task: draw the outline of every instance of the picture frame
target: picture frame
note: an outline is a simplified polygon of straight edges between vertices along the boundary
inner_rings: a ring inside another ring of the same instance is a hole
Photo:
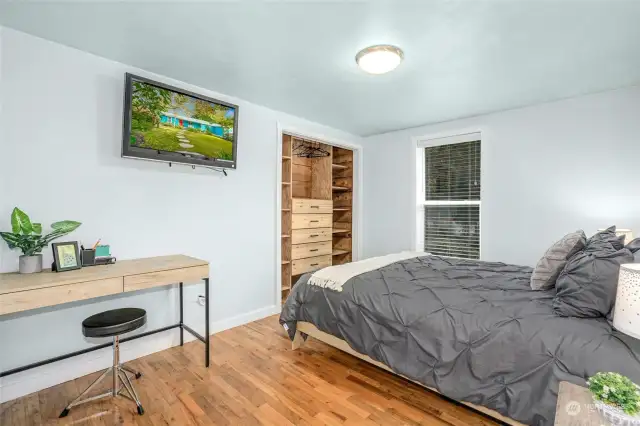
[[[73,241],[71,242],[62,242],[52,243],[52,247],[54,262],[51,268],[58,272],[62,272],[71,270],[80,269],[82,265],[79,246],[77,241]]]

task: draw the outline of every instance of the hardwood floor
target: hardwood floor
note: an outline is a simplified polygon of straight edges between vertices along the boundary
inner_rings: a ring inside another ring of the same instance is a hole
[[[72,409],[68,417],[63,419],[56,418],[64,407],[100,373],[92,374],[0,405],[0,425],[45,425],[64,424],[91,425],[297,425],[464,425],[498,425],[488,418],[324,344],[313,340],[297,351],[292,351],[290,342],[279,325],[275,316],[216,334],[212,336],[212,363],[209,369],[204,368],[201,342],[194,342],[153,354],[126,364],[144,373],[144,377],[134,382],[146,413],[138,417],[134,404],[125,398],[108,399]]]

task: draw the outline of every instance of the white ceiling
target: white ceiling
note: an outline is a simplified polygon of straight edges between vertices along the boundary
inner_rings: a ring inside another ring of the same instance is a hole
[[[0,2],[0,24],[187,82],[358,134],[367,135],[479,114],[640,83],[640,1],[626,0],[487,0],[397,1],[377,2],[301,1],[285,2],[107,2]],[[355,66],[354,56],[362,47],[381,43],[395,44],[405,51],[405,60],[395,72],[381,76],[366,75]]]

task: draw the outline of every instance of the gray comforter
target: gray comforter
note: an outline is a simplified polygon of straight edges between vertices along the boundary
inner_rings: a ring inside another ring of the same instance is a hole
[[[309,321],[323,331],[345,340],[353,349],[385,364],[396,372],[433,388],[451,398],[485,406],[526,424],[535,425],[553,425],[559,382],[563,380],[584,385],[585,379],[599,371],[618,371],[640,384],[640,341],[617,332],[603,319],[564,318],[554,315],[551,304],[556,291],[531,291],[529,283],[532,269],[527,267],[432,256],[426,256],[397,263],[351,278],[340,292],[305,284],[309,275],[300,278],[281,311],[280,322],[288,326],[289,337],[293,338],[297,321]]]

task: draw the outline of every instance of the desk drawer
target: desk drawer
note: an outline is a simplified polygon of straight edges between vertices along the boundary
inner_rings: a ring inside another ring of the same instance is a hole
[[[292,258],[293,260],[332,254],[332,241],[325,241],[327,242],[322,242],[303,244],[292,245]]]
[[[57,286],[0,295],[0,315],[33,309],[103,296],[122,293],[123,289],[123,278],[114,278]]]
[[[296,229],[292,230],[291,239],[292,239],[291,244],[301,244],[317,242],[328,241],[332,241],[332,228],[314,228],[310,229]]]
[[[302,199],[304,198],[294,198],[292,206],[292,213],[297,214],[333,214],[333,200]]]
[[[292,275],[297,275],[323,268],[331,265],[332,259],[331,254],[326,256],[319,256],[315,257],[296,260],[292,260]]]
[[[332,226],[332,222],[333,214],[292,214],[292,229],[298,229],[321,228],[327,228]]]
[[[139,290],[149,288],[163,286],[170,284],[177,284],[181,282],[186,283],[191,283],[198,282],[209,276],[209,266],[206,265],[177,269],[125,276],[124,279],[124,291],[126,292]]]

